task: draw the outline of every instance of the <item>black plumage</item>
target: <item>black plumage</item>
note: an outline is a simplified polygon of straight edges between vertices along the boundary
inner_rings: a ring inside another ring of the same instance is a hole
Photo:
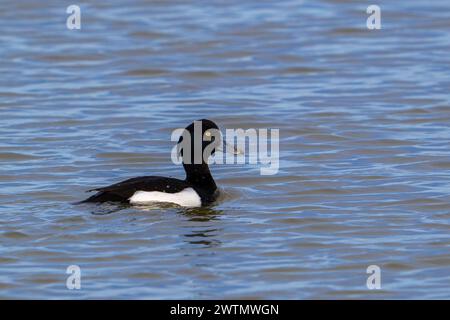
[[[97,191],[97,193],[82,202],[118,202],[127,203],[132,196],[138,191],[156,191],[170,193],[177,193],[182,191],[187,188],[193,188],[200,197],[202,205],[208,204],[214,201],[218,195],[218,190],[210,171],[207,163],[202,159],[201,163],[194,164],[194,151],[189,156],[182,153],[183,166],[186,172],[186,179],[182,180],[173,178],[156,176],[147,176],[132,178],[109,186],[88,190],[91,191]],[[203,135],[209,129],[219,129],[214,122],[204,119],[197,121],[201,122],[202,128],[201,134]],[[191,150],[194,150],[194,122],[185,129],[192,136],[191,143]],[[203,141],[201,147],[201,153],[209,144],[218,142],[213,140],[209,141]]]

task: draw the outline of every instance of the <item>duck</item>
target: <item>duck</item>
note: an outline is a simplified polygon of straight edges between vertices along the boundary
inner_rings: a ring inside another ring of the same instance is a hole
[[[208,160],[203,155],[206,149],[210,151],[213,156],[216,150],[220,150],[222,141],[227,146],[226,150],[238,155],[237,149],[228,146],[223,139],[218,126],[212,120],[202,119],[193,122],[184,129],[177,145],[186,175],[185,180],[161,176],[142,176],[129,179],[104,187],[91,189],[86,192],[97,192],[81,203],[97,203],[114,202],[127,203],[133,205],[144,205],[154,203],[169,203],[184,207],[197,207],[206,206],[216,201],[220,193],[209,169]],[[196,139],[202,143],[196,143]]]

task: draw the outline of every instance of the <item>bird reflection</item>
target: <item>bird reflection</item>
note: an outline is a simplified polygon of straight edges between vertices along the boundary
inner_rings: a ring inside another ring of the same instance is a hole
[[[212,207],[202,207],[198,208],[180,209],[180,213],[187,217],[188,225],[185,227],[190,229],[189,233],[183,234],[186,238],[185,242],[194,245],[201,245],[205,247],[216,247],[221,245],[221,241],[216,238],[220,229],[214,227],[215,225],[215,221],[219,220],[224,211],[220,210],[217,210]]]
[[[166,203],[156,203],[144,205],[131,205],[127,203],[105,202],[101,204],[87,204],[75,203],[80,204],[85,206],[89,208],[90,213],[94,215],[106,215],[116,213],[126,209],[136,209],[142,211],[148,211],[166,209],[170,209],[177,208],[177,206],[172,204]]]
[[[126,204],[108,203],[104,203],[106,204],[99,205],[97,204],[93,205],[89,205],[90,213],[93,215],[107,215],[119,212],[120,211],[124,210],[130,207],[131,206]]]
[[[215,226],[220,225],[215,222],[221,219],[219,217],[223,214],[223,210],[217,210],[212,207],[181,208],[175,205],[166,203],[157,203],[139,206],[133,206],[128,204],[106,203],[99,205],[94,205],[90,204],[86,206],[92,215],[108,215],[129,209],[143,211],[166,210],[173,210],[186,218],[183,227],[190,230],[188,232],[183,234],[186,243],[193,245],[207,247],[216,247],[221,245],[221,241],[216,238],[221,229]]]

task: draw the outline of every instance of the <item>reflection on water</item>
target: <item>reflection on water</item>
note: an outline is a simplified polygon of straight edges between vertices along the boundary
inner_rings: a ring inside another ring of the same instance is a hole
[[[192,208],[180,210],[181,213],[187,216],[189,224],[186,228],[188,232],[184,235],[187,243],[195,245],[203,245],[206,247],[213,247],[220,246],[221,242],[219,239],[221,238],[220,220],[220,216],[224,214],[223,210],[216,210],[213,208],[203,207],[205,208]]]
[[[102,204],[86,205],[84,206],[89,206],[88,211],[89,211],[94,215],[105,215],[109,214],[118,213],[123,210],[131,207],[128,205],[122,204],[104,203]],[[145,210],[145,208],[140,208],[141,210]],[[82,205],[78,203],[74,204],[80,205]]]
[[[377,1],[382,11],[382,30],[366,30],[366,4],[356,1],[279,1],[267,2],[230,0],[221,2],[135,1],[125,6],[118,1],[82,4],[82,30],[67,30],[65,8],[59,1],[0,3],[0,134],[0,298],[327,298],[449,298],[450,232],[450,152],[449,49],[448,1]],[[214,165],[211,171],[222,191],[222,198],[210,208],[186,209],[170,206],[73,205],[88,196],[84,191],[140,175],[161,175],[183,178],[183,169],[170,162],[171,132],[199,118],[211,118],[223,128],[280,128],[280,171],[274,176],[261,176],[259,165]],[[74,292],[65,288],[67,266],[78,265],[82,271],[82,289]],[[382,269],[382,290],[368,290],[366,268],[375,264]]]

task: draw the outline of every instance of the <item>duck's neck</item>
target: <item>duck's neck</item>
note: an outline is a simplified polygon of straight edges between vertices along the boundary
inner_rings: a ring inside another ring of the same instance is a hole
[[[204,163],[200,164],[187,164],[183,163],[184,168],[186,172],[186,181],[196,187],[212,193],[217,189],[217,187],[209,169],[208,164]]]

